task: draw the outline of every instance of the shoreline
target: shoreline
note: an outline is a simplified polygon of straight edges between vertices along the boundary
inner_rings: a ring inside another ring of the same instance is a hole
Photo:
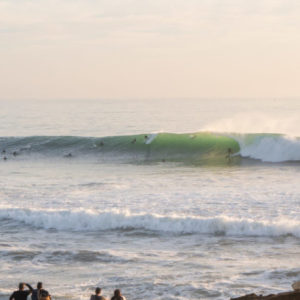
[[[255,300],[259,299],[272,300],[300,300],[300,281],[298,281],[292,284],[293,291],[281,292],[281,293],[265,295],[257,295],[253,293],[238,297],[232,298],[229,300]]]
[[[249,294],[240,297],[234,298],[229,299],[231,300],[255,300],[260,299],[273,300],[300,300],[300,291],[288,291],[290,292],[286,292],[275,294],[271,294],[264,296],[263,295]]]

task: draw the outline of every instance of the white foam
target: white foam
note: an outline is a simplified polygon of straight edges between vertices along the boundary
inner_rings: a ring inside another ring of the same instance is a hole
[[[242,236],[270,236],[293,235],[300,238],[300,220],[278,219],[270,221],[266,221],[251,219],[243,219],[233,218],[226,216],[219,216],[206,218],[190,216],[166,216],[154,214],[133,214],[129,212],[117,212],[111,211],[94,213],[96,212],[81,210],[74,211],[50,210],[33,210],[18,208],[9,208],[5,209],[0,209],[0,221],[4,219],[9,219],[13,221],[21,222],[37,228],[78,231],[125,229],[142,229],[161,232],[168,232],[180,234],[188,233],[211,234],[218,234]]]
[[[243,157],[248,157],[260,160],[266,162],[275,162],[296,161],[300,161],[300,141],[298,138],[286,136],[259,136],[249,144],[242,138],[238,138],[239,143],[241,148],[240,153]]]
[[[280,133],[289,135],[300,136],[300,122],[299,113],[295,108],[294,111],[289,110],[288,113],[283,113],[283,111],[279,111],[276,113],[272,114],[258,110],[249,111],[236,113],[233,113],[230,117],[220,118],[209,123],[199,129],[199,131],[222,132],[254,133]]]
[[[157,137],[158,133],[153,133],[155,134],[150,134],[145,143],[146,144],[151,144],[156,137]]]

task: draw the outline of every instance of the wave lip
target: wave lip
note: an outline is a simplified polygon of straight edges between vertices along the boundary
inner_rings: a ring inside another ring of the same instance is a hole
[[[156,214],[134,214],[127,212],[102,212],[96,213],[89,211],[74,211],[34,210],[14,208],[0,209],[0,223],[3,219],[21,223],[38,228],[46,229],[55,229],[61,231],[76,231],[80,232],[93,231],[120,230],[130,230],[139,229],[147,231],[154,231],[160,233],[185,234],[204,234],[238,236],[268,236],[273,237],[285,235],[291,235],[300,238],[300,221],[293,220],[281,219],[270,221],[265,221],[249,219],[239,219],[226,216],[206,217],[184,216],[164,216]]]
[[[290,137],[285,135],[273,134],[249,134],[245,135],[235,136],[240,145],[240,155],[244,157],[250,157],[248,158],[258,159],[264,162],[275,162],[300,161],[300,139],[295,137]]]

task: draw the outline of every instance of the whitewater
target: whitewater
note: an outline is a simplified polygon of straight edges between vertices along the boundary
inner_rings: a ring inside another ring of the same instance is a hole
[[[2,102],[0,134],[0,299],[7,299],[20,281],[26,281],[33,285],[42,280],[55,299],[88,299],[96,286],[102,286],[104,296],[111,296],[114,288],[120,288],[127,299],[224,299],[252,292],[262,294],[289,290],[292,282],[300,279],[300,192],[299,183],[300,161],[300,101],[296,99],[273,100],[233,99],[187,99],[183,100],[89,100],[85,101],[71,100]]]

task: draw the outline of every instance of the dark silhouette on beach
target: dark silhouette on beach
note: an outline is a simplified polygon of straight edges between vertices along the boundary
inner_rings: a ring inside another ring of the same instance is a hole
[[[93,295],[91,295],[90,300],[106,300],[106,298],[101,295],[101,293],[102,289],[99,287],[98,286],[95,290],[95,294]]]
[[[25,283],[19,283],[19,288],[18,290],[13,292],[9,299],[10,300],[14,299],[15,300],[27,300],[28,295],[32,293],[33,291],[33,289],[29,284]],[[24,290],[25,286],[29,287],[28,288],[28,290]]]
[[[37,289],[34,289],[32,292],[31,299],[34,300],[51,300],[51,296],[47,290],[43,289],[43,285],[42,282],[38,282],[37,285]]]
[[[126,300],[126,298],[122,295],[120,290],[118,289],[117,288],[114,292],[114,294],[112,298],[110,299],[113,300]]]

